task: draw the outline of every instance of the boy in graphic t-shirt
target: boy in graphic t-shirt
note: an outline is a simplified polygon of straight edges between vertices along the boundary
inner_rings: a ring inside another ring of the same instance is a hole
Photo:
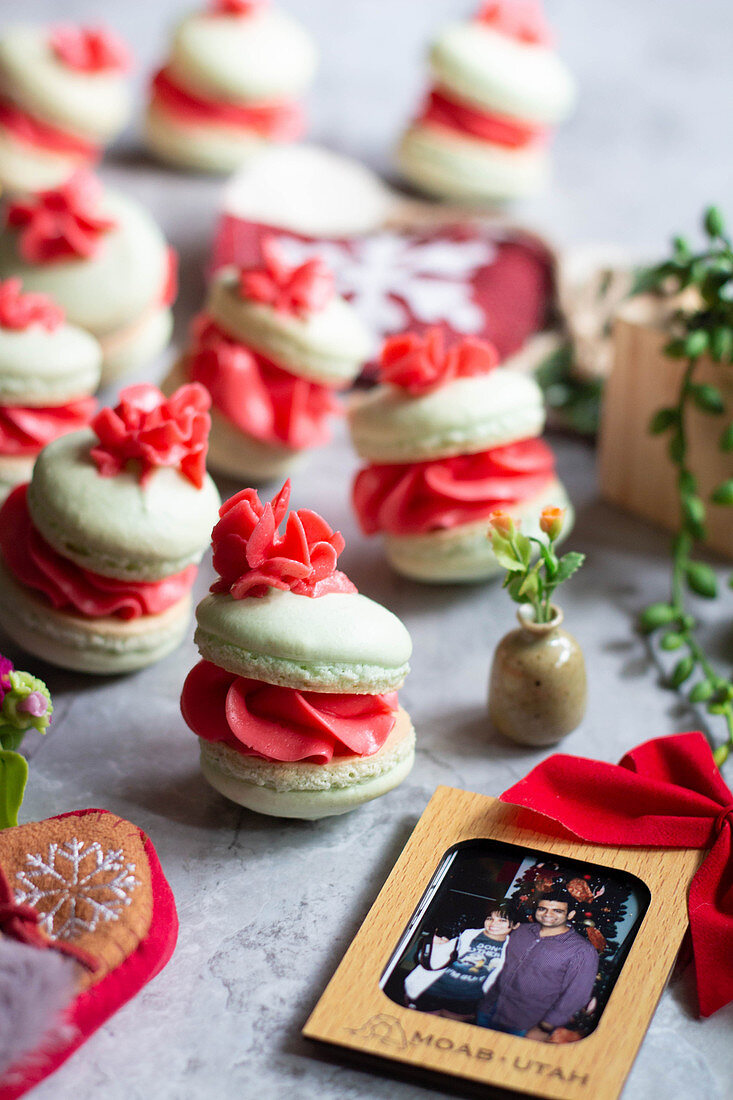
[[[422,1011],[472,1021],[479,1003],[498,975],[503,964],[509,935],[516,926],[506,908],[494,906],[486,917],[483,928],[468,929],[452,940],[435,935],[433,939],[428,967],[419,965],[405,979],[406,1004]]]

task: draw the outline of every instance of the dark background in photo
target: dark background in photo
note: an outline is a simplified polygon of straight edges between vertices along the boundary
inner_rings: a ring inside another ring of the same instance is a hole
[[[558,886],[568,891],[575,901],[575,914],[569,926],[587,939],[598,952],[599,968],[589,1005],[567,1022],[567,1041],[579,1040],[595,1030],[651,900],[647,887],[635,876],[593,864],[549,856],[537,851],[489,840],[477,840],[454,846],[444,854],[380,981],[388,998],[401,1005],[406,1003],[404,984],[407,975],[424,959],[434,934],[452,939],[468,928],[481,929],[490,907],[510,903],[518,921],[531,922],[538,898]]]

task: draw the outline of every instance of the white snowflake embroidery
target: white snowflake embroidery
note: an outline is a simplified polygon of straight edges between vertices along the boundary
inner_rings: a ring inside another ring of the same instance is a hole
[[[39,911],[43,928],[54,938],[68,940],[83,932],[94,932],[100,922],[117,921],[123,908],[131,904],[131,893],[141,883],[134,877],[135,863],[123,863],[122,849],[104,851],[97,841],[89,843],[73,838],[60,845],[55,842],[49,844],[47,855],[28,853],[24,869],[15,874],[20,886],[15,891],[16,902],[31,905]]]
[[[445,237],[417,240],[406,235],[385,231],[342,244],[332,241],[303,241],[285,237],[281,238],[282,247],[289,261],[299,263],[318,254],[334,270],[339,291],[351,300],[368,328],[381,335],[402,330],[413,318],[425,324],[447,323],[457,331],[464,333],[480,332],[487,322],[482,310],[472,298],[471,278],[478,268],[492,263],[496,256],[496,247],[487,239],[452,240]]]

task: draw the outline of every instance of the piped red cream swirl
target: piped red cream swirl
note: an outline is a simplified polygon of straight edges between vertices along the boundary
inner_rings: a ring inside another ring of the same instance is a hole
[[[0,282],[0,328],[12,331],[24,331],[33,325],[38,325],[49,332],[53,332],[63,323],[65,316],[64,310],[48,296],[37,292],[23,292],[21,278],[12,277]]]
[[[488,26],[493,30],[524,44],[536,46],[551,46],[553,40],[551,32],[544,15],[542,4],[537,0],[484,0],[474,17],[475,21]]]
[[[432,89],[418,121],[440,125],[478,139],[509,148],[520,148],[543,140],[547,132],[545,128],[511,119],[458,102],[447,95],[443,90]]]
[[[530,439],[476,454],[407,464],[371,465],[361,470],[354,483],[353,502],[362,530],[367,534],[382,532],[397,535],[416,535],[482,520],[497,508],[516,504],[541,492],[554,476],[554,457],[549,447],[540,439]]]
[[[325,444],[330,437],[329,418],[343,413],[338,400],[329,388],[291,374],[260,354],[230,338],[205,314],[201,314],[193,323],[194,342],[187,360],[187,372],[190,379],[203,385],[210,393],[213,406],[236,428],[257,440],[276,445],[284,445],[298,450]]]
[[[153,98],[166,110],[184,123],[192,125],[219,126],[250,130],[259,135],[274,140],[290,141],[301,137],[305,129],[305,118],[302,106],[298,102],[278,101],[255,103],[245,105],[204,98],[191,92],[176,81],[167,69],[163,68],[156,73],[152,81]]]
[[[301,509],[288,513],[284,535],[278,529],[286,515],[290,496],[290,483],[288,479],[270,503],[262,503],[252,487],[242,490],[223,503],[219,511],[220,519],[212,531],[213,565],[220,578],[210,587],[213,593],[228,593],[235,599],[263,597],[271,587],[315,598],[334,592],[356,592],[356,588],[344,574],[336,569],[337,559],[345,545],[341,532],[334,532],[322,517],[310,510]]]
[[[193,564],[179,573],[155,582],[138,582],[105,577],[83,568],[63,557],[46,542],[33,524],[27,505],[27,484],[13,489],[0,510],[0,551],[9,570],[22,585],[42,594],[54,608],[72,612],[91,618],[113,616],[122,620],[136,619],[143,615],[160,613],[183,598],[193,585],[198,568]]]
[[[22,258],[30,263],[45,264],[72,258],[88,259],[98,254],[105,235],[117,225],[112,219],[100,217],[99,208],[102,196],[101,183],[90,173],[79,171],[62,186],[11,202],[6,211],[6,224],[11,228],[19,230],[18,250]]]
[[[335,758],[351,755],[371,756],[383,746],[394,726],[398,704],[396,692],[379,695],[336,694],[300,691],[236,676],[207,661],[200,661],[187,676],[181,696],[181,710],[187,725],[203,740],[223,743],[243,755],[281,762],[305,762],[323,765]]]
[[[101,154],[101,149],[96,145],[76,135],[60,129],[36,118],[20,108],[9,100],[3,99],[0,103],[0,126],[7,130],[15,139],[27,145],[63,155],[76,157],[88,163],[95,161]]]
[[[0,406],[0,455],[11,456],[34,456],[46,445],[62,435],[87,427],[94,415],[98,404],[94,397],[86,397],[55,407],[40,407]]]
[[[387,338],[382,348],[379,366],[379,381],[402,389],[412,396],[428,393],[461,378],[471,377],[490,372],[498,363],[498,353],[493,345],[481,339],[465,337],[446,348],[444,330],[436,326],[423,333],[405,332]]]

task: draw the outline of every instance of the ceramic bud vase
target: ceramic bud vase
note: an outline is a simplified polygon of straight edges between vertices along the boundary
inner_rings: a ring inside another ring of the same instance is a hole
[[[489,714],[492,722],[501,734],[517,743],[535,746],[552,745],[578,726],[584,715],[586,703],[586,671],[582,650],[573,636],[561,629],[564,613],[552,604],[552,620],[547,623],[534,622],[532,606],[526,604],[516,612],[521,627],[510,632],[501,640],[494,654],[489,685]]]

